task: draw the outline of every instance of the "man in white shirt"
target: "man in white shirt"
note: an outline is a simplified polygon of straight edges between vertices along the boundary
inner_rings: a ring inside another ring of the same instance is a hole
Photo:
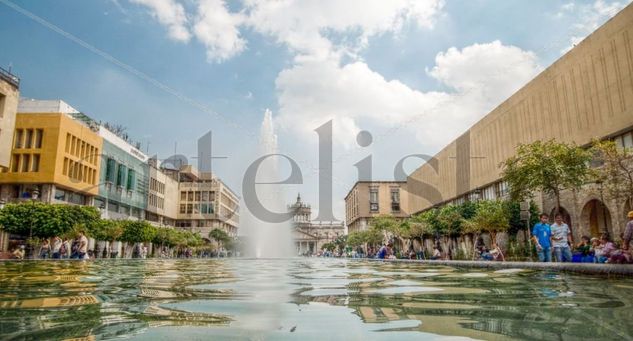
[[[555,223],[551,225],[552,241],[552,245],[554,249],[554,254],[557,262],[571,262],[572,256],[570,245],[572,244],[572,235],[569,226],[563,222],[562,215],[560,214],[556,214],[555,219]]]

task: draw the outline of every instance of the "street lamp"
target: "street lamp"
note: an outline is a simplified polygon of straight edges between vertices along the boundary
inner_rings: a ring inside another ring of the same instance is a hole
[[[30,221],[29,242],[29,253],[30,257],[34,258],[33,252],[34,248],[33,247],[32,234],[34,221],[33,220],[33,215],[35,206],[35,202],[38,198],[39,194],[39,191],[36,187],[31,193],[31,198]]]

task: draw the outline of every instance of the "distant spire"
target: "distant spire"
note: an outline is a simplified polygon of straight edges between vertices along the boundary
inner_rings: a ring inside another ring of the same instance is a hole
[[[297,203],[300,203],[301,201],[301,197],[299,192],[297,198]]]

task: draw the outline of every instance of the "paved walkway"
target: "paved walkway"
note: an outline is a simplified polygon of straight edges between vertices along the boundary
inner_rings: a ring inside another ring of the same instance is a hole
[[[633,277],[633,264],[605,264],[583,263],[553,263],[531,262],[512,262],[508,261],[504,262],[492,261],[469,261],[447,260],[420,260],[398,259],[390,260],[368,259],[374,261],[396,262],[409,263],[417,263],[433,265],[442,265],[456,267],[464,267],[494,269],[503,269],[514,268],[538,270],[548,270],[588,274],[614,276],[629,276]]]

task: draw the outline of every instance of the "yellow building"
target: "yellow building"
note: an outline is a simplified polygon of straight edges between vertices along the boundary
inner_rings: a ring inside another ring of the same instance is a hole
[[[406,183],[399,181],[359,181],[354,185],[345,198],[346,222],[348,229],[348,233],[366,230],[371,224],[371,219],[380,215],[389,215],[398,218],[403,218],[408,217],[409,211],[408,206],[407,193],[405,187]]]
[[[10,163],[11,147],[11,143],[13,136],[15,120],[19,97],[19,79],[4,69],[0,68],[0,169],[8,168]]]
[[[79,112],[62,101],[43,101],[21,100],[18,109],[12,146],[10,166],[8,170],[0,174],[0,199],[8,201],[20,199],[39,199],[46,202],[64,202],[89,205],[93,196],[98,193],[99,169],[102,140],[93,129],[72,117]]]
[[[514,155],[517,145],[551,139],[588,146],[593,138],[612,139],[623,147],[633,147],[633,5],[629,5],[478,122],[462,135],[434,156],[434,160],[422,166],[411,174],[407,179],[410,213],[420,212],[435,206],[467,200],[492,199],[503,197],[508,193],[507,185],[501,181],[500,163]],[[606,199],[597,186],[588,186],[580,193],[565,193],[563,200],[563,211],[567,216],[576,240],[583,234],[595,235],[605,231],[616,237],[624,229],[624,212],[633,207],[633,203],[612,202]],[[555,205],[550,198],[543,198],[539,202],[549,214]]]

